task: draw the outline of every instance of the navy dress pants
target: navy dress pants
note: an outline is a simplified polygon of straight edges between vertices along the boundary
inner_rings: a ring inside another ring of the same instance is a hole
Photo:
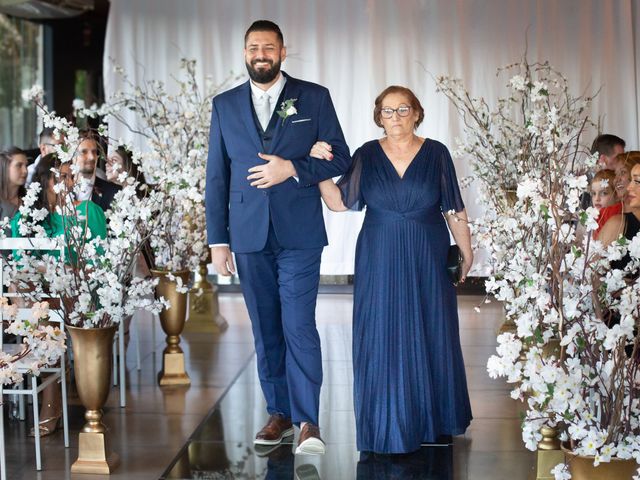
[[[269,414],[280,414],[291,419],[294,423],[307,422],[318,425],[319,398],[322,381],[322,365],[320,341],[315,322],[315,311],[319,281],[319,273],[322,248],[315,248],[294,250],[281,248],[271,226],[264,250],[259,252],[236,254],[236,261],[244,297],[252,324],[257,360],[258,374]]]

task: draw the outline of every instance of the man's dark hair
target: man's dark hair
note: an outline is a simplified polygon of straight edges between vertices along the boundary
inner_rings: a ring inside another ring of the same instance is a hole
[[[47,127],[43,128],[39,135],[39,144],[44,144],[46,139],[53,139],[54,137],[54,133],[55,129],[50,127]]]
[[[591,148],[591,154],[597,152],[601,155],[604,155],[608,157],[612,156],[614,152],[614,147],[619,144],[624,149],[627,143],[621,138],[615,135],[611,134],[600,134],[594,141]]]
[[[78,133],[80,143],[81,142],[87,140],[91,140],[97,142],[95,143],[99,144],[99,140],[98,136],[92,129],[88,128],[86,129],[80,129]]]
[[[267,31],[268,32],[273,32],[277,34],[278,38],[282,45],[284,45],[283,35],[281,31],[279,26],[275,23],[271,21],[267,20],[257,20],[249,27],[245,34],[244,41],[246,46],[247,39],[250,33],[258,31],[261,32]]]

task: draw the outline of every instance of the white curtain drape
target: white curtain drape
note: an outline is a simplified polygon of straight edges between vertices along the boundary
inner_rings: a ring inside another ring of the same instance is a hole
[[[455,137],[461,134],[461,120],[442,95],[435,92],[433,77],[444,73],[462,78],[473,95],[484,96],[490,103],[504,93],[505,78],[495,79],[496,68],[522,59],[527,40],[529,61],[548,61],[568,78],[575,93],[602,89],[593,106],[592,117],[602,117],[602,130],[625,138],[629,149],[639,148],[640,130],[638,92],[640,80],[640,9],[638,0],[457,0],[453,1],[431,0],[261,0],[111,0],[105,50],[105,88],[107,96],[122,86],[108,59],[112,58],[123,67],[132,80],[159,79],[171,84],[170,77],[177,70],[181,56],[197,59],[202,81],[207,73],[220,83],[232,72],[246,75],[242,52],[244,31],[255,19],[266,18],[277,22],[283,31],[289,55],[282,68],[293,76],[322,84],[329,88],[348,143],[352,151],[366,141],[382,135],[372,120],[373,100],[382,89],[391,84],[407,85],[417,94],[426,110],[426,119],[417,134],[442,141],[453,149]],[[362,220],[362,213],[326,214],[330,245],[323,252],[322,274],[352,274],[355,242]],[[475,202],[477,188],[473,185],[462,193],[471,218],[481,213]],[[454,159],[459,178],[472,173],[464,159]],[[131,135],[120,125],[111,125],[115,138],[126,138]],[[482,257],[475,272],[483,274]]]

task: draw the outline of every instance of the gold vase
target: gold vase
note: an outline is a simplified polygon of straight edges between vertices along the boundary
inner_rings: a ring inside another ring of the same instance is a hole
[[[224,332],[228,326],[226,321],[219,312],[218,291],[217,286],[210,283],[207,278],[207,266],[209,262],[201,262],[195,273],[195,277],[193,287],[189,294],[189,320],[185,327],[185,332],[198,333],[212,333],[216,334]]]
[[[503,310],[505,318],[504,322],[501,325],[498,330],[497,335],[504,333],[515,333],[517,330],[517,326],[512,318],[508,317],[507,315],[505,306],[503,304]]]
[[[637,470],[638,465],[634,459],[624,459],[612,458],[610,462],[600,463],[596,468],[593,464],[594,460],[594,456],[584,456],[576,455],[563,445],[562,450],[564,451],[566,463],[569,465],[569,469],[573,480],[631,480]]]
[[[162,328],[166,336],[167,345],[163,352],[163,366],[158,375],[158,382],[160,386],[190,386],[190,379],[185,370],[184,354],[180,345],[180,337],[185,325],[187,309],[187,294],[178,292],[176,283],[170,280],[168,271],[151,270],[152,275],[160,280],[156,288],[156,297],[163,297],[170,302],[170,308],[161,312],[159,316]],[[182,279],[183,285],[188,284],[191,273],[187,270],[175,272],[171,275]]]
[[[71,326],[67,326],[72,340],[74,359],[75,380],[79,398],[86,409],[85,416],[86,423],[79,435],[79,449],[78,458],[71,468],[72,473],[84,473],[109,474],[119,465],[119,457],[109,450],[109,445],[106,428],[102,422],[102,408],[107,400],[111,388],[112,345],[117,326],[85,329]]]

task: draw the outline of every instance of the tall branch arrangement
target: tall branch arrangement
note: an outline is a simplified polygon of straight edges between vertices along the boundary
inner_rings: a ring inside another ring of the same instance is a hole
[[[464,120],[464,138],[460,140],[455,154],[469,160],[480,189],[479,201],[486,211],[473,225],[476,241],[490,253],[493,272],[486,284],[487,291],[504,303],[506,315],[516,323],[516,331],[498,335],[497,355],[490,357],[487,367],[490,377],[504,377],[514,385],[511,396],[524,402],[523,439],[528,449],[535,450],[542,437],[539,430],[544,425],[561,427],[561,437],[577,455],[593,455],[595,465],[615,457],[640,460],[640,407],[636,376],[638,372],[638,340],[634,332],[639,315],[640,285],[637,280],[640,263],[640,237],[628,242],[623,239],[606,249],[590,235],[597,227],[597,209],[580,209],[580,197],[587,188],[587,173],[594,170],[596,157],[589,154],[581,141],[586,130],[594,125],[588,116],[593,96],[571,94],[567,80],[546,63],[530,64],[525,60],[498,70],[498,77],[508,74],[507,96],[499,99],[493,110],[483,98],[474,98],[457,78],[439,77],[438,88],[453,104]],[[629,252],[631,260],[623,270],[613,268],[610,263]],[[566,465],[560,464],[553,471],[557,478],[571,478]]]
[[[154,299],[154,289],[157,280],[138,278],[132,275],[140,252],[157,226],[155,221],[164,205],[153,190],[142,197],[138,195],[140,187],[136,179],[128,178],[124,187],[115,196],[107,214],[107,238],[91,237],[85,215],[76,208],[74,190],[81,187],[68,185],[57,170],[53,170],[57,199],[54,211],[62,217],[64,235],[54,238],[65,251],[65,262],[52,253],[23,252],[7,261],[5,286],[14,288],[29,300],[34,301],[41,296],[59,297],[62,303],[65,323],[86,328],[107,327],[118,323],[137,309],[143,309],[158,313],[169,304],[162,298]],[[42,114],[45,127],[54,128],[54,135],[64,137],[64,142],[56,147],[56,154],[62,163],[72,163],[79,143],[79,133],[77,128],[48,110],[41,100],[43,92],[37,86],[25,93],[25,98],[35,102]],[[28,238],[47,238],[43,223],[49,214],[48,209],[35,207],[38,192],[45,187],[36,182],[30,185],[19,209],[20,217],[18,228],[20,236]],[[0,235],[4,235],[8,225],[3,220],[0,224]],[[72,171],[77,172],[77,167],[72,165]]]
[[[100,107],[94,106],[87,108],[78,104],[77,113],[84,116],[112,118],[123,124],[133,133],[142,137],[145,145],[144,152],[140,154],[139,160],[147,182],[153,185],[155,193],[164,205],[158,213],[157,228],[153,231],[148,244],[155,268],[172,271],[183,270],[194,270],[200,262],[206,260],[208,253],[204,204],[205,175],[209,140],[209,127],[213,97],[234,78],[230,77],[220,85],[215,85],[208,77],[204,86],[198,85],[195,60],[182,59],[179,74],[174,80],[177,86],[176,94],[170,93],[163,81],[149,80],[137,85],[127,76],[121,67],[116,66],[115,70],[121,77],[126,89],[117,92]],[[131,112],[136,120],[131,120]]]

